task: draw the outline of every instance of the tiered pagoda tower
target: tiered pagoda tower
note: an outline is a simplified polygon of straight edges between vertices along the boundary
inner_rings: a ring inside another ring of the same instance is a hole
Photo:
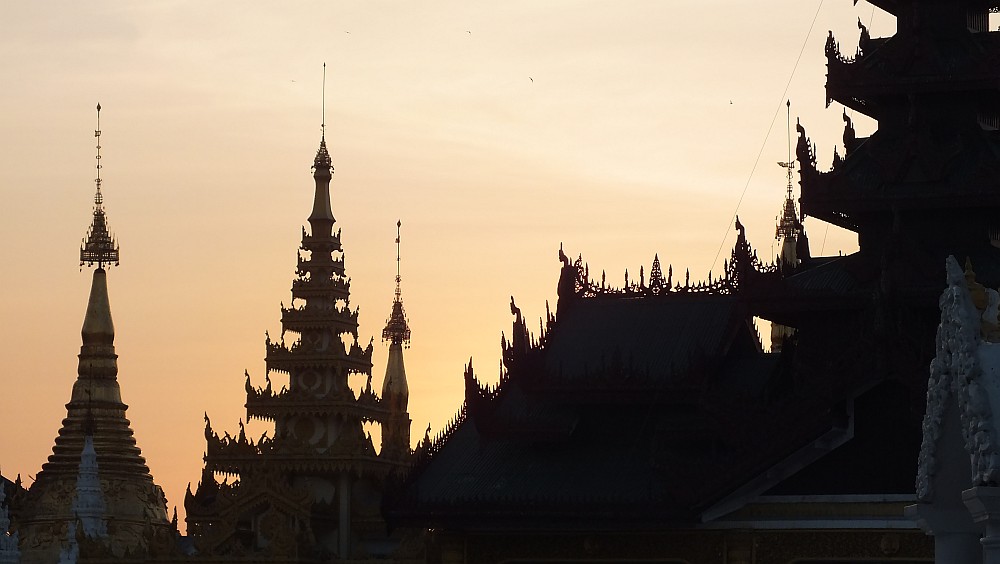
[[[1000,253],[996,252],[1000,202],[1000,100],[996,78],[1000,68],[1000,34],[988,30],[988,14],[1000,8],[997,0],[963,0],[945,3],[913,0],[872,0],[873,4],[896,17],[896,35],[873,39],[859,20],[860,37],[854,57],[843,54],[831,31],[826,44],[828,63],[827,102],[834,101],[878,121],[878,130],[868,138],[857,137],[851,119],[845,110],[844,158],[835,151],[832,171],[817,171],[815,149],[800,124],[797,149],[802,187],[801,205],[803,213],[859,233],[860,256],[884,269],[884,284],[891,286],[929,286],[935,296],[943,287],[943,263],[947,254],[971,258],[980,277],[992,284],[1000,279]]]
[[[807,260],[753,305],[757,315],[797,330],[795,349],[788,359],[796,389],[823,391],[832,397],[849,398],[865,390],[870,413],[858,416],[880,422],[856,427],[856,440],[823,469],[811,468],[777,491],[788,494],[799,493],[825,482],[827,490],[913,492],[929,366],[934,353],[935,331],[940,319],[937,303],[945,284],[945,259],[952,254],[962,262],[969,259],[980,280],[989,287],[1000,285],[1000,91],[995,77],[1000,70],[1000,33],[988,30],[989,13],[1000,8],[1000,2],[976,0],[937,2],[910,0],[873,0],[872,4],[896,17],[896,34],[874,39],[860,21],[856,51],[847,56],[831,31],[825,45],[828,65],[827,100],[844,104],[843,155],[835,148],[830,170],[817,167],[816,148],[799,123],[796,153],[800,177],[802,213],[858,233],[859,252],[843,257],[815,257]],[[857,136],[850,114],[853,110],[877,120],[877,130],[868,137]],[[829,481],[836,474],[838,486]]]
[[[127,406],[122,402],[114,340],[115,333],[110,309],[105,266],[118,265],[119,251],[117,242],[109,232],[103,202],[101,173],[99,105],[98,107],[96,192],[91,226],[81,248],[80,265],[96,266],[83,327],[78,374],[53,450],[21,503],[16,522],[23,564],[51,564],[57,560],[72,524],[78,519],[95,523],[101,520],[114,523],[99,544],[100,556],[112,559],[147,555],[157,539],[174,539],[166,510],[166,501],[162,490],[153,481],[126,417]],[[92,450],[96,474],[89,475],[88,490],[80,506],[78,494],[82,454],[87,461],[87,444]],[[96,492],[99,487],[104,505],[87,502]]]
[[[350,279],[346,276],[339,228],[336,232],[329,191],[333,168],[324,135],[313,162],[315,187],[309,234],[303,229],[296,277],[292,283],[292,304],[281,309],[282,337],[278,342],[266,338],[266,386],[254,388],[247,374],[247,418],[274,421],[274,437],[263,436],[258,441],[248,440],[241,421],[238,436],[217,435],[206,418],[207,448],[205,470],[196,491],[186,496],[189,531],[203,555],[227,555],[251,553],[280,562],[317,558],[340,560],[388,555],[396,549],[380,513],[381,494],[387,479],[407,466],[409,455],[406,383],[401,354],[391,355],[384,398],[379,398],[371,384],[373,343],[363,347],[358,339],[358,309],[350,309]],[[367,423],[383,424],[383,450],[378,454],[363,426]],[[271,373],[287,374],[289,383],[278,390],[272,389]],[[357,395],[348,384],[351,376],[367,378],[365,386]],[[403,333],[387,330],[397,347],[408,334],[404,319]],[[228,477],[221,485],[215,478],[217,473]],[[294,340],[286,341],[286,334],[296,335]],[[397,296],[399,315],[403,307]]]

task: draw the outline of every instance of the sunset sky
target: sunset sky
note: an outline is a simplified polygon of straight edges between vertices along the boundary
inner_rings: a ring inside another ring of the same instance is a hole
[[[846,54],[855,50],[860,17],[876,37],[894,33],[894,19],[863,2],[692,0],[424,0],[416,3],[373,0],[279,3],[170,1],[62,1],[0,3],[0,162],[2,169],[0,307],[0,472],[30,481],[50,452],[74,381],[91,271],[78,269],[79,244],[90,222],[93,196],[95,105],[101,103],[104,193],[109,222],[121,245],[121,266],[108,275],[123,395],[138,443],[171,506],[183,504],[184,487],[200,478],[204,411],[219,431],[235,431],[244,412],[243,370],[263,384],[264,331],[280,335],[279,305],[289,302],[297,248],[314,193],[310,166],[320,139],[322,63],[328,63],[326,101],[327,140],[335,167],[331,193],[352,280],[352,305],[360,308],[362,345],[376,336],[374,383],[380,387],[388,348],[377,339],[390,311],[395,271],[395,222],[402,220],[403,298],[414,336],[406,357],[413,439],[440,430],[462,402],[462,368],[471,356],[481,380],[497,380],[501,331],[510,332],[510,295],[534,326],[555,298],[560,242],[571,257],[582,253],[593,274],[617,285],[655,256],[699,280],[720,272],[734,240],[732,217],[736,209],[762,259],[774,255],[774,222],[784,197],[784,171],[774,162],[786,160],[785,98],[817,143],[820,166],[828,167],[843,130],[842,106],[825,107],[825,38],[832,29]],[[854,235],[807,220],[814,256],[855,250]],[[875,123],[854,115],[860,136],[870,133]],[[249,428],[258,435],[269,427],[258,422]]]

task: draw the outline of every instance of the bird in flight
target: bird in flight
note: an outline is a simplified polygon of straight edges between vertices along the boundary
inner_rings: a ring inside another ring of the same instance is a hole
[[[529,76],[529,80],[533,83],[533,78]]]

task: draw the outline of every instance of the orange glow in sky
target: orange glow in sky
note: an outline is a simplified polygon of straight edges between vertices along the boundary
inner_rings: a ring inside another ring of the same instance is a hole
[[[511,294],[529,320],[544,316],[546,299],[554,307],[560,242],[571,257],[583,252],[592,275],[616,286],[659,253],[661,261],[700,280],[719,273],[735,238],[731,225],[735,209],[762,258],[775,255],[774,222],[784,195],[784,170],[773,163],[786,160],[785,98],[817,144],[820,166],[828,166],[844,129],[839,105],[825,109],[823,45],[831,28],[848,54],[857,42],[859,17],[876,37],[894,33],[893,19],[865,3],[780,0],[766,2],[724,1],[458,0],[259,3],[170,0],[137,3],[55,1],[0,4],[2,191],[0,302],[0,472],[30,481],[52,449],[74,378],[91,273],[78,269],[79,244],[90,222],[93,193],[95,104],[102,103],[103,189],[110,227],[121,243],[121,265],[108,273],[123,396],[140,448],[171,506],[182,504],[185,486],[200,476],[205,411],[217,430],[234,432],[244,412],[244,369],[259,386],[264,380],[264,331],[280,335],[279,305],[289,302],[297,249],[314,192],[310,166],[320,139],[322,62],[327,62],[326,136],[335,169],[331,194],[352,281],[352,306],[360,307],[362,345],[376,337],[374,385],[380,389],[388,347],[378,341],[393,301],[396,220],[402,220],[402,295],[414,337],[406,356],[413,441],[442,428],[463,399],[462,366],[472,357],[480,380],[497,380],[501,331],[509,331]],[[806,223],[814,255],[850,252],[857,246],[853,235],[811,220]],[[871,133],[875,124],[855,114],[859,136]],[[269,428],[258,421],[247,429],[257,435]]]

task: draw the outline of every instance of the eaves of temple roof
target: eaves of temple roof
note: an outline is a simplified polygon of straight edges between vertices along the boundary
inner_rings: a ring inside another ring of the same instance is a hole
[[[278,343],[266,343],[266,359],[269,369],[285,370],[292,367],[326,366],[337,363],[343,363],[349,369],[371,368],[372,351],[362,349],[356,345],[351,347],[350,352],[345,352],[341,345],[339,350],[334,348],[326,351],[309,351],[301,349],[290,349]]]
[[[272,396],[248,396],[245,406],[249,418],[264,419],[271,420],[295,416],[318,416],[339,415],[359,419],[366,422],[376,422],[381,423],[389,416],[389,410],[378,402],[365,402],[358,400],[330,399],[319,397],[311,397],[305,394],[279,394]]]
[[[328,328],[332,329],[338,334],[348,333],[355,334],[357,330],[359,310],[339,310],[335,308],[324,309],[316,308],[281,308],[281,324],[288,330],[298,331],[303,328],[310,328],[321,329]]]
[[[333,474],[341,472],[349,472],[357,476],[384,477],[399,469],[400,463],[378,457],[374,452],[364,454],[356,452],[327,453],[308,448],[300,452],[292,452],[267,449],[257,449],[249,451],[236,445],[228,445],[210,449],[205,457],[205,466],[223,474],[236,475],[255,464],[259,464],[265,460],[270,464],[284,471],[320,474]]]
[[[349,296],[350,290],[350,281],[344,278],[334,279],[324,279],[320,278],[316,279],[308,278],[310,279],[295,279],[292,283],[292,294],[294,298],[301,299],[307,299],[311,297],[318,296],[331,297],[335,299],[345,299]]]
[[[898,16],[911,5],[922,0],[867,0],[871,4],[895,16]],[[993,11],[1000,8],[1000,1],[996,0],[966,0],[958,4],[965,4],[958,8],[971,11],[975,10],[988,11]]]
[[[313,251],[321,249],[338,251],[342,249],[341,234],[341,230],[339,229],[329,235],[313,235],[308,233],[303,226],[301,237],[301,249],[307,251]]]

